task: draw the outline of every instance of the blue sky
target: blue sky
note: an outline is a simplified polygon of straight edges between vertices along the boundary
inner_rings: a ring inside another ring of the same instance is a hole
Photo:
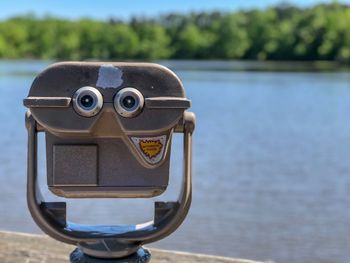
[[[0,8],[0,19],[5,19],[12,16],[31,12],[41,16],[47,14],[74,19],[82,17],[90,17],[98,19],[105,19],[112,16],[123,19],[127,19],[134,15],[155,16],[159,14],[171,12],[184,12],[208,10],[233,10],[251,8],[262,8],[283,2],[280,0],[245,0],[241,1],[217,0],[156,0],[152,1],[140,0],[129,0],[125,1],[111,0],[98,0],[92,1],[84,0],[34,0],[30,1],[26,0],[13,0],[11,1],[2,1]],[[287,2],[302,6],[307,6],[321,2],[330,2],[326,0],[322,1],[316,0],[291,0]],[[350,4],[350,0],[343,0],[341,2]]]

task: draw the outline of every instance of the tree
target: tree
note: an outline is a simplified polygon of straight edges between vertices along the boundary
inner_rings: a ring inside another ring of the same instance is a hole
[[[211,48],[211,52],[214,57],[222,59],[236,59],[244,57],[251,44],[246,28],[247,21],[246,16],[242,13],[237,13],[233,14],[230,14],[221,18],[213,25],[213,29],[216,34],[216,38]]]
[[[208,48],[212,45],[214,40],[214,36],[207,31],[201,31],[196,25],[192,24],[188,24],[184,29],[184,30],[179,33],[177,41],[176,41],[174,57],[179,58],[189,59],[193,59],[204,58],[208,56]]]
[[[0,58],[29,58],[52,59],[68,59],[72,60],[89,59],[109,60],[114,59],[144,59],[148,60],[163,59],[248,59],[271,60],[336,60],[346,63],[350,63],[350,6],[334,2],[329,4],[320,4],[306,8],[298,8],[285,3],[272,8],[232,12],[201,12],[185,14],[172,13],[156,18],[147,18],[135,17],[129,22],[113,19],[106,21],[98,21],[89,19],[73,20],[60,19],[49,16],[38,18],[31,14],[23,16],[14,17],[4,21],[0,21]]]
[[[170,47],[170,39],[165,30],[161,25],[154,23],[139,23],[134,25],[135,30],[139,37],[140,42],[137,57],[144,59],[162,59],[167,58],[171,55],[172,51]]]

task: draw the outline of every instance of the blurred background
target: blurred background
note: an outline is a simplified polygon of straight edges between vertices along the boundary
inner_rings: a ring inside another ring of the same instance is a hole
[[[194,138],[194,200],[189,216],[176,233],[151,246],[161,248],[277,262],[349,263],[350,251],[350,165],[348,158],[350,151],[350,1],[333,2],[312,0],[283,2],[250,0],[242,1],[98,1],[21,1],[15,0],[0,4],[0,95],[2,99],[1,117],[0,156],[0,230],[42,233],[33,222],[26,207],[25,191],[26,177],[26,134],[22,102],[36,74],[55,61],[68,60],[154,61],[169,67],[181,78],[197,116],[197,126]],[[153,200],[175,200],[178,193],[181,174],[181,137],[175,137],[171,170],[171,181],[167,193],[155,199],[140,200],[68,200],[68,218],[72,221],[92,224],[138,223],[153,219]],[[40,147],[40,177],[42,188],[48,200],[59,200],[46,190],[44,135],[39,137]]]

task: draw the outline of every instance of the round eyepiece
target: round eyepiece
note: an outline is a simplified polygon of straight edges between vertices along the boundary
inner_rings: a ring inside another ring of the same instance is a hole
[[[144,105],[144,98],[140,92],[137,89],[129,87],[130,88],[125,88],[119,91],[116,95],[114,99],[114,106],[116,110],[121,116],[129,118],[137,116],[141,111]]]
[[[103,105],[103,98],[101,94],[96,88],[90,87],[83,87],[79,89],[78,89],[73,96],[73,106],[76,112],[80,115],[86,117],[91,117],[96,115],[101,109]]]

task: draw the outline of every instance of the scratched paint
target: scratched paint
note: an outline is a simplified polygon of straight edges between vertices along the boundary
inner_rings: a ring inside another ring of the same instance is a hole
[[[123,74],[122,70],[117,67],[115,67],[111,64],[104,64],[99,68],[98,79],[96,85],[97,87],[104,88],[116,88],[120,86],[123,82],[122,78]]]

